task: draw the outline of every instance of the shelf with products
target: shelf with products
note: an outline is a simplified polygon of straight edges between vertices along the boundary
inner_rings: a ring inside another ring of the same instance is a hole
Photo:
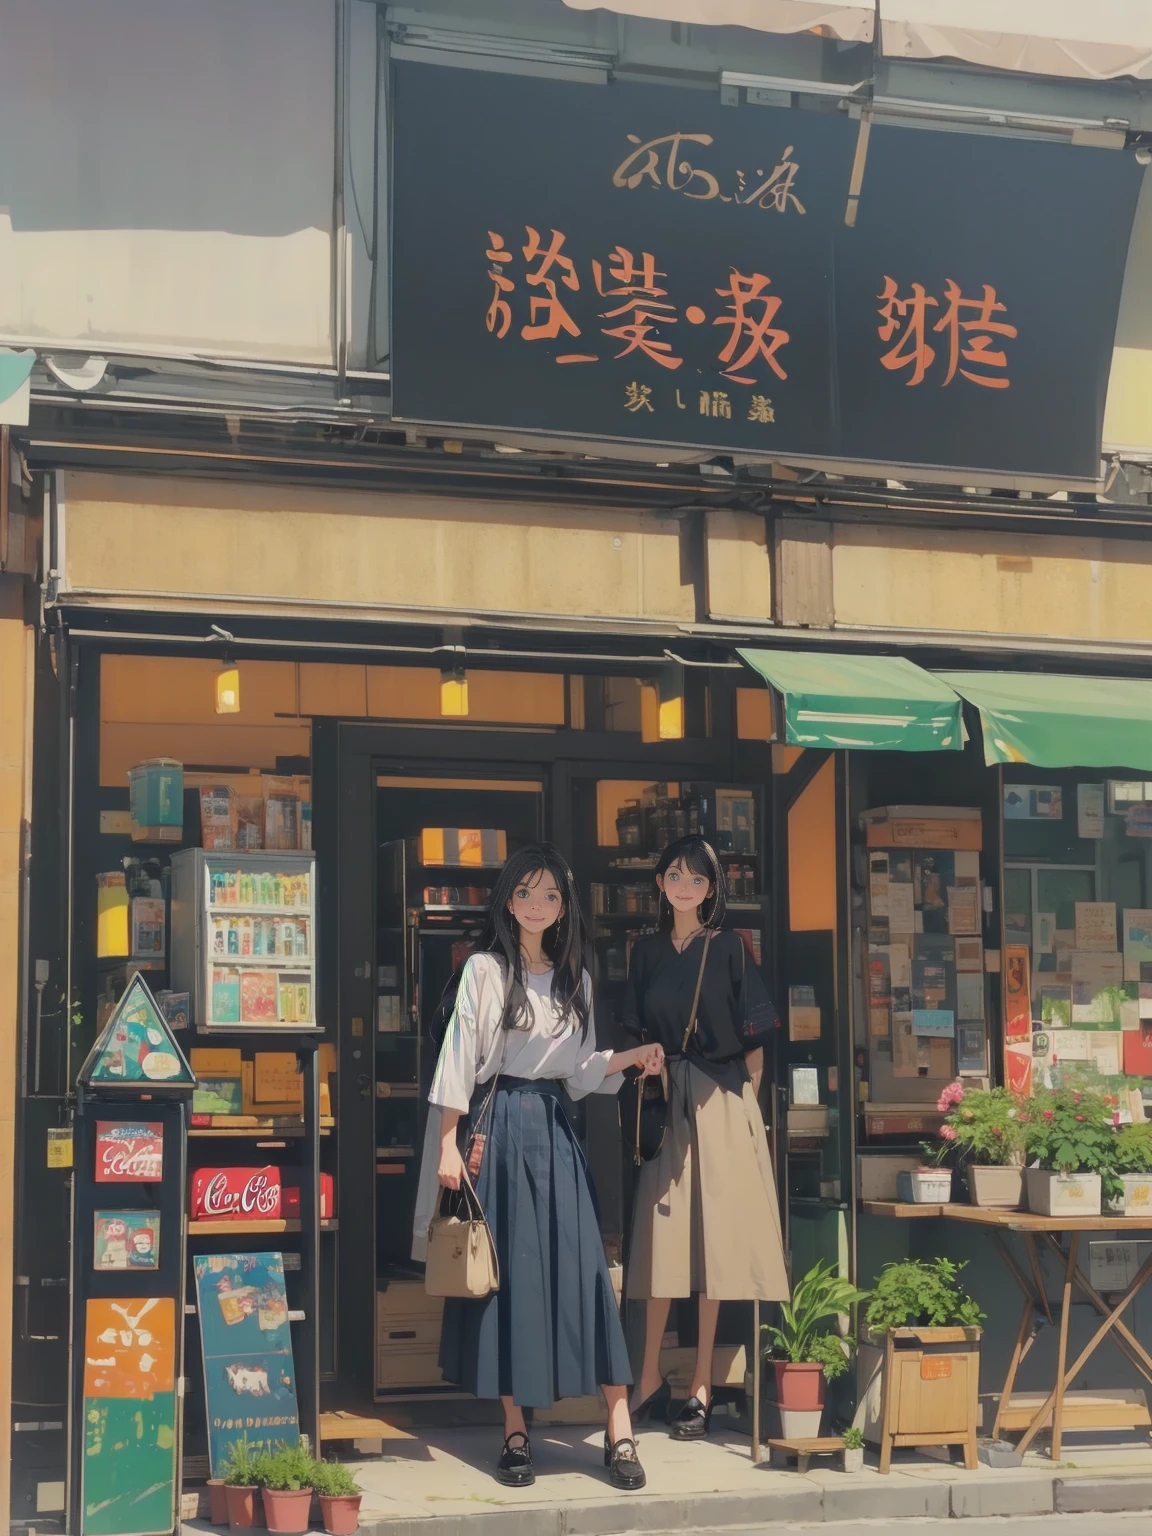
[[[302,1221],[298,1218],[277,1218],[264,1220],[188,1220],[187,1231],[190,1237],[230,1238],[236,1236],[253,1236],[275,1234],[292,1235],[302,1233]],[[334,1233],[340,1228],[337,1218],[321,1219],[319,1229],[321,1233]]]

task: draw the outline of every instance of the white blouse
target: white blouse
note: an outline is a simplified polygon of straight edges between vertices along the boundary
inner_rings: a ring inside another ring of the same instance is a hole
[[[552,971],[539,975],[525,972],[524,983],[531,1016],[530,1027],[500,1030],[505,998],[504,971],[496,954],[482,953],[470,957],[463,970],[454,1011],[446,1033],[429,1097],[431,1105],[466,1113],[476,1086],[489,1081],[495,1074],[530,1079],[560,1079],[574,1100],[594,1092],[616,1092],[621,1078],[617,1075],[605,1082],[611,1051],[596,1050],[591,1008],[591,981],[586,971],[582,982],[589,1005],[589,1027],[583,1036],[574,1016],[563,1027],[551,999]]]
[[[497,1075],[562,1081],[571,1097],[579,1098],[593,1092],[616,1093],[622,1080],[621,1074],[606,1075],[612,1051],[596,1051],[591,1010],[591,978],[585,973],[584,986],[590,1009],[588,1031],[584,1036],[573,1018],[562,1028],[551,1000],[552,971],[541,975],[525,974],[525,989],[531,1014],[531,1027],[500,1031],[505,995],[504,971],[497,956],[485,952],[469,958],[462,973],[456,1004],[443,1042],[429,1097],[431,1108],[427,1119],[414,1219],[412,1258],[420,1263],[426,1258],[428,1226],[439,1204],[440,1191],[437,1175],[440,1153],[442,1109],[467,1113],[475,1087]]]

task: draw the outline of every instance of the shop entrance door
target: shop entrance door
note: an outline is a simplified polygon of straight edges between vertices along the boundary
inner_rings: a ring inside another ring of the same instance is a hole
[[[818,1259],[848,1265],[851,1229],[854,1126],[852,1033],[850,1019],[850,965],[846,942],[848,898],[847,754],[778,747],[774,752],[779,1011],[782,1020],[776,1074],[778,1145],[776,1149],[786,1241],[795,1281]]]

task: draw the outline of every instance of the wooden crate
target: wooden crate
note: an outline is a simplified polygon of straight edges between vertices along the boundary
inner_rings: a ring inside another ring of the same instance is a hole
[[[377,1357],[376,1384],[379,1391],[443,1386],[444,1382],[438,1361],[444,1299],[427,1296],[422,1279],[394,1281],[377,1294]]]
[[[893,1447],[963,1445],[966,1468],[974,1470],[977,1464],[977,1448],[980,1328],[901,1328],[888,1331],[884,1350],[879,1471],[889,1472]]]

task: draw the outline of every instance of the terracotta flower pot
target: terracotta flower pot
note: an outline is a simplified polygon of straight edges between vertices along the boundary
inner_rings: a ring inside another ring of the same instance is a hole
[[[295,1490],[276,1490],[265,1488],[263,1494],[265,1524],[267,1531],[285,1533],[305,1533],[309,1530],[312,1493],[310,1488]]]
[[[215,1525],[226,1525],[229,1519],[225,1485],[222,1479],[216,1478],[208,1480],[209,1506],[209,1521]]]
[[[826,1380],[823,1366],[818,1363],[798,1363],[774,1361],[773,1368],[775,1373],[777,1392],[777,1401],[782,1409],[790,1411],[815,1411],[821,1409],[825,1403]]]
[[[325,1531],[331,1536],[350,1536],[359,1529],[359,1516],[362,1494],[358,1493],[351,1495],[320,1495],[320,1503]]]
[[[255,1506],[257,1490],[255,1486],[226,1486],[225,1491],[227,1519],[231,1529],[250,1529],[256,1526]]]

